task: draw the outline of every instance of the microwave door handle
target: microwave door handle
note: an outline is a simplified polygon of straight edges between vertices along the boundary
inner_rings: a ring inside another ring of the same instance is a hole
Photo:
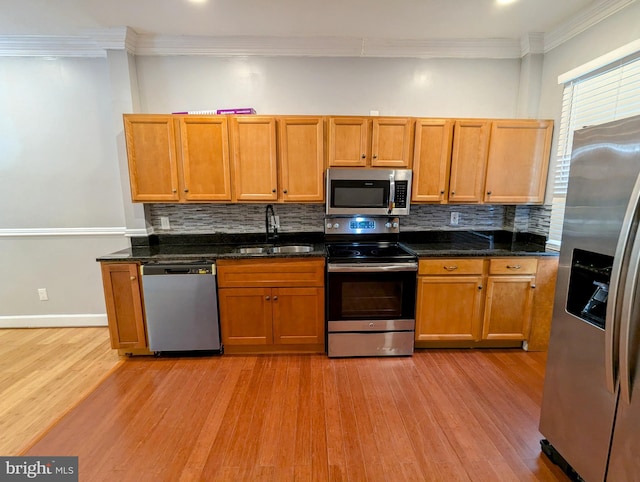
[[[392,172],[389,176],[390,183],[389,192],[388,213],[388,214],[392,214],[393,210],[395,206],[395,184],[394,173]]]
[[[616,249],[612,268],[607,301],[605,324],[605,381],[607,390],[611,393],[615,393],[616,385],[616,367],[619,354],[619,344],[617,343],[620,323],[620,311],[619,306],[623,304],[618,301],[618,292],[621,287],[622,273],[633,273],[628,268],[630,258],[628,254],[632,228],[637,217],[640,203],[640,174],[634,186],[626,211]],[[621,293],[624,303],[625,299],[625,293]]]

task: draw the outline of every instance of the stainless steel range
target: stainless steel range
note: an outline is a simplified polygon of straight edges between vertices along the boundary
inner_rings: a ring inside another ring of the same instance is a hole
[[[417,257],[398,242],[400,220],[396,217],[327,217],[325,224],[325,242],[327,246],[327,294],[326,299],[328,356],[333,357],[390,356],[412,355],[414,343]]]

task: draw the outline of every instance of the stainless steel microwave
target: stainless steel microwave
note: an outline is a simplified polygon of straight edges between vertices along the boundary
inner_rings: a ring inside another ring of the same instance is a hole
[[[354,169],[328,168],[326,182],[326,214],[339,215],[408,215],[410,206],[412,171],[408,169]]]

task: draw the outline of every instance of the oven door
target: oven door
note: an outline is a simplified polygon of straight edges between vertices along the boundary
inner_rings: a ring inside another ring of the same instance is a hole
[[[327,317],[329,331],[378,331],[384,329],[396,329],[400,327],[413,330],[415,317],[416,283],[416,263],[380,264],[329,264],[327,268]]]

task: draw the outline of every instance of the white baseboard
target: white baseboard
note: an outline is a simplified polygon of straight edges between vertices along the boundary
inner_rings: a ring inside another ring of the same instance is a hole
[[[66,315],[37,315],[15,316],[0,316],[0,328],[32,328],[55,327],[84,327],[107,326],[107,319],[106,314],[68,314]]]

